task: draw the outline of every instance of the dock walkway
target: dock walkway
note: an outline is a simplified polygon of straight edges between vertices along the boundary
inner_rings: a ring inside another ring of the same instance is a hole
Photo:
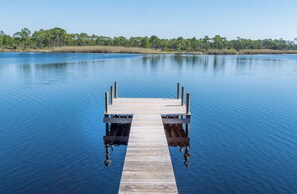
[[[178,193],[173,169],[163,124],[162,115],[178,115],[182,118],[174,122],[182,123],[183,119],[186,123],[186,115],[189,115],[189,109],[182,103],[181,99],[149,98],[115,98],[111,100],[112,104],[106,106],[105,121],[107,123],[126,123],[130,122],[131,126],[126,155],[120,184],[119,193]],[[130,118],[125,119],[117,117],[112,117],[112,115],[132,115],[132,119]],[[180,115],[185,115],[185,117],[181,117]],[[108,100],[108,93],[106,97]]]

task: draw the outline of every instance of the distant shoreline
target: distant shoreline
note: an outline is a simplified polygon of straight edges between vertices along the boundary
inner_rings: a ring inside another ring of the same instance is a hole
[[[216,55],[247,55],[268,54],[297,54],[297,50],[271,50],[267,49],[257,50],[242,50],[238,51],[234,50],[210,50],[198,52],[186,52],[168,51],[164,51],[146,48],[131,47],[109,46],[67,46],[63,47],[57,47],[45,49],[28,49],[24,50],[20,49],[0,49],[0,52],[29,52],[52,53],[118,53],[141,54],[186,54],[201,55],[205,54]]]

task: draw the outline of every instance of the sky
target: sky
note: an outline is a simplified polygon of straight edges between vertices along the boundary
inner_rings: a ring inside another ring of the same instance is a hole
[[[297,37],[297,0],[104,0],[49,0],[45,1],[39,0],[3,0],[0,4],[0,29],[6,33],[11,35],[23,28],[27,27],[32,31],[57,27],[63,28],[70,33],[76,33],[85,32],[89,34],[103,35],[112,37],[117,36],[123,36],[127,37],[136,36],[147,36],[156,35],[162,38],[172,38],[181,36],[187,38],[195,37],[200,38],[207,35],[211,37],[219,35],[232,39],[240,38],[262,39],[267,38],[292,40]]]

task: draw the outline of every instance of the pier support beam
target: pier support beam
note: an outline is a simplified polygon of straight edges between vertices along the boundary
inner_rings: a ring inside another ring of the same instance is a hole
[[[113,86],[110,86],[110,103],[112,106],[113,102],[113,96],[114,98],[113,93]]]
[[[190,115],[190,93],[187,93],[187,97],[186,106],[186,114],[189,115]]]
[[[180,83],[177,83],[177,99],[180,99]]]
[[[116,81],[114,84],[115,89],[114,87],[114,91],[115,95],[114,93],[114,98],[118,98],[118,84]]]
[[[109,104],[108,100],[109,102],[108,97],[108,93],[106,90],[105,95],[105,112],[107,115],[108,111],[108,105]]]
[[[181,104],[183,107],[184,103],[184,94],[185,90],[184,92],[184,87],[182,87],[181,94]]]
[[[187,123],[186,126],[186,136],[189,137],[190,137],[190,123]]]

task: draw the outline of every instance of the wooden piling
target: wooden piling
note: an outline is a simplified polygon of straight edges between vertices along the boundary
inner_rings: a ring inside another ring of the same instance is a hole
[[[108,99],[108,93],[106,90],[105,95],[105,113],[108,113],[108,102],[109,104]]]
[[[187,99],[186,104],[187,102],[186,107],[186,114],[189,115],[190,113],[190,93],[187,93]]]
[[[106,128],[106,135],[110,134],[109,133],[109,124],[107,122],[105,126]],[[107,116],[106,114],[105,117]]]
[[[181,94],[181,104],[183,107],[184,103],[184,94],[185,90],[184,92],[184,87],[182,87]]]
[[[180,99],[180,83],[177,83],[177,99]]]
[[[188,124],[190,123],[186,124],[186,136],[189,137],[190,137],[190,124]]]
[[[114,87],[115,95],[114,93],[114,98],[118,98],[118,83],[116,81],[114,84],[115,89]]]
[[[112,106],[113,102],[113,86],[110,86],[110,103]]]

